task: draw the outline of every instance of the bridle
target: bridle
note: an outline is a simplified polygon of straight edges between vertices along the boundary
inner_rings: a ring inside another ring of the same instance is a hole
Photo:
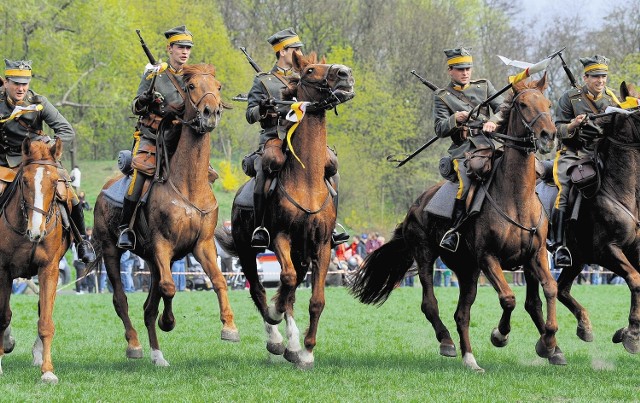
[[[221,108],[222,103],[220,98],[210,91],[206,92],[195,102],[193,100],[191,96],[190,81],[192,77],[209,75],[215,78],[214,74],[208,73],[195,73],[190,76],[189,80],[186,84],[184,89],[180,88],[179,89],[186,105],[195,111],[195,116],[191,119],[187,121],[178,118],[181,123],[191,128],[199,134],[202,135],[213,130],[215,128],[206,123],[209,120],[204,117],[199,109],[200,105],[207,96],[213,96],[219,105],[217,109],[214,113],[217,113]],[[185,115],[188,113],[185,109]]]
[[[485,135],[494,139],[502,144],[506,147],[513,148],[524,152],[525,153],[533,153],[538,151],[538,146],[536,137],[533,128],[539,119],[545,115],[551,117],[550,112],[539,112],[534,118],[529,121],[526,120],[522,111],[518,103],[516,102],[520,96],[526,92],[539,91],[536,89],[528,88],[516,93],[511,102],[511,111],[516,110],[515,111],[519,116],[521,122],[525,129],[525,135],[516,137],[498,133],[485,133]]]
[[[331,87],[329,83],[328,76],[331,70],[335,64],[330,64],[320,79],[311,80],[301,77],[298,82],[297,85],[307,97],[312,98],[308,88],[314,89],[327,96],[320,101],[316,101],[310,104],[306,108],[307,112],[323,111],[331,109],[344,102],[336,94],[336,87]],[[338,85],[338,79],[336,85]]]

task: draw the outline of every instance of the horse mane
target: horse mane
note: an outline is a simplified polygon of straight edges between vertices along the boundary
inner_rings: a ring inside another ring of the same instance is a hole
[[[499,112],[501,112],[502,118],[497,124],[496,132],[501,133],[507,133],[509,126],[509,114],[512,109],[513,105],[513,100],[516,95],[520,92],[526,89],[532,89],[536,88],[538,81],[528,80],[523,80],[513,84],[512,89],[507,96],[502,104],[500,105]]]
[[[50,146],[46,143],[42,141],[34,140],[30,142],[29,151],[28,155],[23,153],[22,157],[24,163],[28,163],[33,161],[44,160],[50,160],[54,159]]]
[[[197,64],[193,65],[183,65],[183,72],[184,82],[189,81],[192,76],[196,74],[210,74],[215,76],[216,71],[214,66],[209,64]]]

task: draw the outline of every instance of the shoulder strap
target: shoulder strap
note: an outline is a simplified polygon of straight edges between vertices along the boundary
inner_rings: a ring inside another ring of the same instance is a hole
[[[594,114],[598,114],[599,112],[592,101],[587,97],[584,91],[581,91],[580,94],[582,98],[586,103],[592,111]]]

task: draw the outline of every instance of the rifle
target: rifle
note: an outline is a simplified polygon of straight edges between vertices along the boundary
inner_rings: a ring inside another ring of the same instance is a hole
[[[239,49],[243,52],[251,66],[253,67],[256,72],[256,73],[260,73],[263,71],[259,65],[255,62],[247,52],[245,47],[239,47]]]
[[[435,136],[430,139],[424,144],[413,152],[408,156],[402,160],[397,160],[394,155],[387,156],[387,161],[392,162],[399,162],[396,168],[398,168],[402,166],[432,144],[440,137]],[[438,90],[438,88],[436,85],[417,74],[416,70],[412,70],[411,74],[415,76],[426,86],[434,92]]]
[[[141,45],[151,65],[156,65],[157,61],[149,49],[141,35],[140,30],[136,29],[136,32],[140,40]],[[148,97],[152,97],[155,90],[155,85],[157,74],[154,74],[150,85],[148,89],[145,94]]]
[[[578,85],[575,77],[567,65],[563,57],[561,52],[558,52],[558,56],[559,56],[562,63],[562,66],[569,79],[572,86],[576,88],[580,88]]]

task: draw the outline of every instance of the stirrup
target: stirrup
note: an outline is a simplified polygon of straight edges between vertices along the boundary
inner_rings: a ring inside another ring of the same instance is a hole
[[[440,242],[439,246],[451,252],[456,252],[459,245],[460,237],[459,233],[454,228],[450,228],[444,235]],[[454,243],[453,245],[450,243]]]
[[[119,248],[127,250],[134,250],[136,245],[136,240],[137,242],[135,231],[126,226],[120,233],[116,246]],[[128,237],[128,240],[123,238]],[[129,241],[128,244],[124,242]]]
[[[571,252],[566,246],[562,245],[555,250],[554,255],[554,265],[561,268],[570,267],[573,265]],[[560,253],[562,259],[558,259]],[[564,262],[563,260],[569,260]]]
[[[342,224],[336,222],[336,226],[339,226],[342,230],[342,232],[338,232],[336,227],[333,231],[331,235],[331,246],[332,248],[346,242],[351,238]]]
[[[251,246],[254,248],[268,248],[270,244],[270,236],[269,232],[266,227],[262,226],[258,226],[252,233]]]
[[[77,245],[78,254],[81,260],[86,264],[95,262],[96,258],[96,254],[91,242],[83,238]]]

